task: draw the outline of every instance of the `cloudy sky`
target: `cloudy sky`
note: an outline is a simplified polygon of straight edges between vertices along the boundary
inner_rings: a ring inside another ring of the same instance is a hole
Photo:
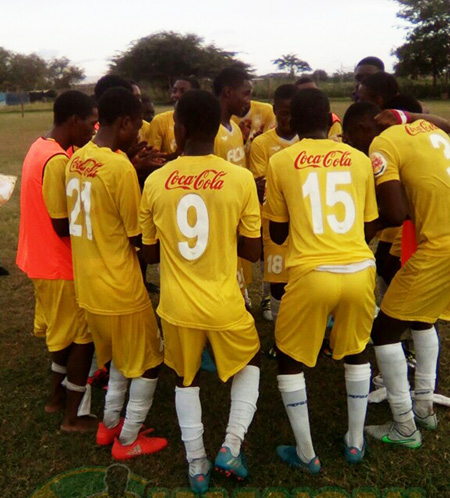
[[[65,0],[46,0],[39,2],[32,0],[17,0],[2,4],[2,26],[0,34],[0,45],[9,50],[25,53],[36,53],[46,58],[65,56],[85,69],[88,80],[94,80],[107,71],[109,58],[129,47],[134,40],[161,30],[171,30],[183,33],[193,32],[223,49],[237,52],[241,59],[253,65],[259,74],[275,71],[271,61],[283,54],[292,53],[305,60],[315,69],[325,69],[329,74],[339,69],[352,70],[355,62],[368,55],[375,55],[383,59],[389,71],[396,59],[390,55],[392,49],[402,44],[406,33],[402,21],[395,17],[400,5],[394,0],[285,0],[279,1],[257,0],[131,0],[127,1],[109,0],[79,0],[72,2]]]

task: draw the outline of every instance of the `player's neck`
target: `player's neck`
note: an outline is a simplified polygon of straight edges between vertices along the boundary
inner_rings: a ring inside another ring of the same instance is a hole
[[[230,129],[231,127],[230,120],[232,115],[230,111],[228,109],[226,105],[221,105],[221,124],[227,128]]]
[[[275,130],[275,131],[279,138],[289,141],[293,139],[296,135],[296,133],[292,133],[287,135],[286,134],[282,134],[277,127]]]
[[[324,130],[314,130],[307,132],[298,134],[300,140],[303,139],[327,139],[328,135],[326,131]]]
[[[214,153],[214,142],[208,142],[192,141],[188,140],[185,145],[183,155],[186,156],[202,156],[209,155]]]
[[[99,130],[93,140],[94,143],[99,147],[104,147],[109,148],[114,151],[118,149],[117,137],[115,131],[112,127],[108,126],[100,126]]]
[[[47,136],[47,138],[50,138],[54,140],[65,150],[67,150],[72,144],[69,136],[67,132],[64,128],[63,126],[54,126],[53,128]]]

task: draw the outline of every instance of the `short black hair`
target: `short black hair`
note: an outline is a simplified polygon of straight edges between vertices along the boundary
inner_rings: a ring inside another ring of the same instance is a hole
[[[297,79],[297,80],[295,83],[296,87],[297,86],[308,83],[316,83],[313,77],[308,75],[304,75]]]
[[[318,130],[327,130],[329,117],[330,107],[329,101],[324,92],[316,88],[308,88],[304,89],[299,89],[292,99],[291,106],[291,126],[293,130],[300,134]]]
[[[293,97],[299,90],[296,85],[292,84],[285,84],[281,85],[275,90],[274,95],[274,102],[281,100],[288,99],[292,99]]]
[[[216,96],[220,96],[223,89],[228,86],[235,88],[240,86],[246,81],[251,79],[248,73],[244,70],[240,68],[236,67],[227,67],[218,73],[214,80],[213,85],[213,91]]]
[[[94,105],[90,97],[86,94],[82,92],[74,90],[69,90],[59,95],[56,99],[53,106],[54,120],[54,125],[61,125],[67,121],[70,117],[74,115],[78,116],[82,119],[86,119],[93,113]]]
[[[377,67],[380,71],[384,71],[385,67],[383,61],[377,57],[373,56],[369,56],[364,58],[360,61],[358,63],[356,66],[357,67],[364,65],[369,65]]]
[[[178,121],[186,128],[187,138],[203,141],[207,141],[214,140],[219,128],[221,120],[221,113],[220,104],[217,98],[209,92],[202,90],[190,90],[183,95],[177,104],[175,112]]]
[[[142,94],[141,95],[141,102],[144,103],[152,103],[151,97],[148,94],[144,93]]]
[[[189,76],[179,76],[174,79],[174,83],[177,81],[185,81],[190,83],[191,89],[192,90],[196,90],[200,89],[200,85],[199,81],[195,76],[191,75]]]
[[[114,87],[105,92],[100,99],[98,105],[99,121],[100,125],[110,125],[114,123],[118,117],[122,117],[129,116],[133,119],[142,117],[142,105],[138,98],[133,95],[130,91],[124,88]]]
[[[346,112],[343,119],[342,125],[344,131],[354,125],[357,121],[366,116],[373,118],[382,111],[377,105],[370,102],[356,102],[349,107]]]
[[[116,75],[112,75],[108,74],[99,79],[96,84],[94,90],[95,95],[98,101],[104,93],[109,89],[119,87],[124,88],[131,92],[133,91],[132,86],[128,81],[120,76]]]
[[[418,100],[411,95],[405,94],[398,94],[387,102],[384,104],[385,109],[394,109],[416,113],[422,113],[423,111],[422,106]]]
[[[384,102],[388,101],[394,97],[399,94],[400,90],[399,86],[394,76],[385,72],[379,72],[367,76],[362,80],[361,85],[365,86],[369,92],[375,96],[379,96],[382,97]]]

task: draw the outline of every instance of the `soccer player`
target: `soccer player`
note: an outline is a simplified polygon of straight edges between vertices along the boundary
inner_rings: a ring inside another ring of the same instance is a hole
[[[208,489],[211,465],[204,449],[198,374],[201,362],[201,354],[208,339],[215,354],[219,378],[224,382],[233,377],[231,392],[231,409],[224,442],[215,460],[215,467],[242,480],[249,474],[241,446],[256,409],[259,381],[259,339],[252,316],[246,311],[236,278],[237,255],[255,262],[260,256],[260,213],[255,183],[250,172],[213,155],[215,137],[221,121],[221,110],[217,99],[208,92],[199,90],[186,93],[180,100],[175,111],[175,134],[178,146],[185,154],[152,174],[146,182],[142,198],[140,217],[143,235],[143,250],[148,263],[156,263],[161,253],[161,296],[158,312],[162,320],[165,344],[165,363],[178,374],[175,400],[178,419],[189,465],[189,481],[193,491],[201,493]]]
[[[54,123],[51,132],[45,137],[38,138],[31,146],[23,162],[21,193],[21,213],[17,259],[17,265],[32,280],[35,292],[36,302],[35,333],[40,336],[45,331],[46,343],[52,358],[53,386],[51,398],[45,406],[45,412],[53,413],[64,407],[64,396],[66,396],[65,411],[61,429],[68,432],[84,432],[96,430],[97,422],[95,418],[77,415],[80,403],[86,391],[86,384],[93,353],[92,338],[82,311],[76,303],[73,276],[72,257],[68,229],[64,177],[65,168],[69,160],[66,150],[73,146],[82,147],[92,138],[97,117],[92,101],[87,95],[77,91],[69,91],[60,95],[54,102]],[[61,384],[66,376],[66,390]]]
[[[298,90],[296,86],[291,84],[285,84],[277,88],[274,94],[274,111],[277,123],[277,127],[266,132],[255,138],[251,145],[249,159],[249,168],[258,183],[262,183],[260,190],[264,191],[266,171],[271,156],[277,152],[296,143],[298,139],[296,132],[292,130],[290,125],[291,107],[291,100]],[[263,285],[263,298],[261,306],[264,314],[265,319],[269,310],[270,316],[275,322],[277,317],[281,298],[284,292],[284,287],[287,281],[287,273],[285,269],[285,259],[287,247],[287,241],[281,247],[270,239],[268,219],[264,219],[262,224],[264,256],[263,281],[270,284],[270,290]]]
[[[162,345],[152,306],[144,285],[135,248],[140,245],[140,231],[138,217],[140,190],[135,170],[125,154],[135,141],[142,123],[142,108],[138,99],[124,88],[110,88],[100,99],[98,106],[100,127],[94,139],[73,155],[66,169],[66,188],[74,266],[75,288],[78,303],[85,311],[87,321],[94,340],[98,365],[102,366],[112,360],[103,420],[97,432],[97,443],[104,445],[113,443],[112,454],[115,459],[124,459],[161,450],[167,443],[166,439],[145,437],[145,432],[140,432],[152,403],[158,376],[158,368],[163,360]],[[131,382],[125,420],[120,418],[130,378]]]
[[[359,96],[358,92],[359,86],[365,77],[379,72],[384,72],[385,67],[383,61],[378,58],[373,56],[369,56],[364,58],[356,65],[354,73],[355,84],[355,88],[353,94],[353,100],[358,101]]]
[[[276,325],[275,332],[279,370],[278,385],[296,440],[296,446],[279,446],[276,451],[283,461],[313,474],[320,472],[321,465],[313,447],[309,426],[307,399],[303,365],[314,367],[322,344],[329,313],[335,318],[330,340],[334,359],[345,359],[345,373],[349,427],[344,439],[345,456],[348,462],[357,463],[364,457],[365,447],[363,432],[370,382],[370,365],[364,353],[370,334],[375,306],[374,290],[375,282],[375,267],[373,254],[365,241],[365,224],[370,224],[378,218],[373,176],[370,162],[364,154],[344,144],[327,139],[329,103],[324,93],[317,89],[304,89],[292,98],[291,127],[299,135],[299,142],[272,156],[267,173],[267,197],[263,213],[270,221],[270,238],[281,245],[289,234],[289,241],[286,266],[289,271],[289,277]]]
[[[358,101],[367,102],[371,102],[383,109],[386,108],[386,103],[395,97],[400,93],[400,88],[394,76],[384,72],[378,72],[376,73],[365,77],[361,82],[358,89]]]
[[[336,141],[341,141],[342,131],[342,127],[340,118],[334,113],[330,112],[329,119],[329,125],[328,138],[334,139]],[[296,82],[295,85],[299,90],[307,88],[318,88],[316,82],[311,76],[305,75],[299,78]]]
[[[349,124],[347,134],[351,142],[360,149],[366,148],[369,142],[381,218],[386,224],[401,225],[408,214],[416,226],[417,250],[392,280],[381,304],[381,310],[374,323],[372,334],[377,360],[384,382],[394,421],[386,425],[366,427],[367,433],[386,443],[415,448],[420,447],[422,439],[416,425],[434,430],[438,422],[433,409],[433,401],[439,345],[435,324],[438,318],[450,319],[450,260],[449,256],[450,224],[450,144],[448,136],[433,124],[423,120],[396,125],[382,131],[374,119],[380,110],[375,106],[355,105],[347,111]],[[416,355],[415,388],[414,406],[411,400],[407,375],[407,367],[400,340],[402,332],[411,327]],[[406,122],[410,115],[404,113]]]
[[[251,100],[244,110],[240,115],[233,115],[231,119],[240,126],[242,132],[244,137],[244,141],[250,145],[253,139],[257,136],[276,126],[276,121],[272,105],[267,103]]]
[[[180,155],[181,151],[177,149],[177,146],[174,135],[174,110],[170,110],[156,115],[153,119],[150,125],[149,132],[146,138],[149,146],[153,147],[166,155],[167,161],[174,159]],[[185,77],[183,76],[176,79],[171,91],[171,101],[174,107],[185,92],[194,89],[199,89],[200,85],[197,79],[192,76]]]

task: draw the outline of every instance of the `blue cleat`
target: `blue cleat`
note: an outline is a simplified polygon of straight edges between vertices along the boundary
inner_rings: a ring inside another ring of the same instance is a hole
[[[237,457],[234,457],[229,448],[225,446],[222,446],[215,460],[215,470],[224,474],[228,477],[235,477],[239,481],[244,480],[248,475],[248,469],[246,459],[242,451],[240,453]]]
[[[366,442],[364,439],[363,445],[361,450],[355,447],[349,447],[346,442],[345,437],[344,439],[344,453],[346,461],[350,464],[356,464],[362,461],[365,455],[366,449]]]
[[[319,458],[316,456],[307,463],[303,462],[299,457],[295,446],[282,445],[277,447],[277,453],[281,459],[289,465],[296,468],[300,468],[302,470],[311,474],[318,474],[321,470],[321,466]]]
[[[201,369],[205,371],[213,373],[217,371],[217,368],[214,361],[206,348],[205,347],[202,353],[201,364]]]
[[[188,475],[189,483],[192,490],[195,494],[203,494],[207,492],[209,488],[211,473],[212,463],[208,460],[208,465],[209,471],[205,474],[197,474],[193,476]]]

